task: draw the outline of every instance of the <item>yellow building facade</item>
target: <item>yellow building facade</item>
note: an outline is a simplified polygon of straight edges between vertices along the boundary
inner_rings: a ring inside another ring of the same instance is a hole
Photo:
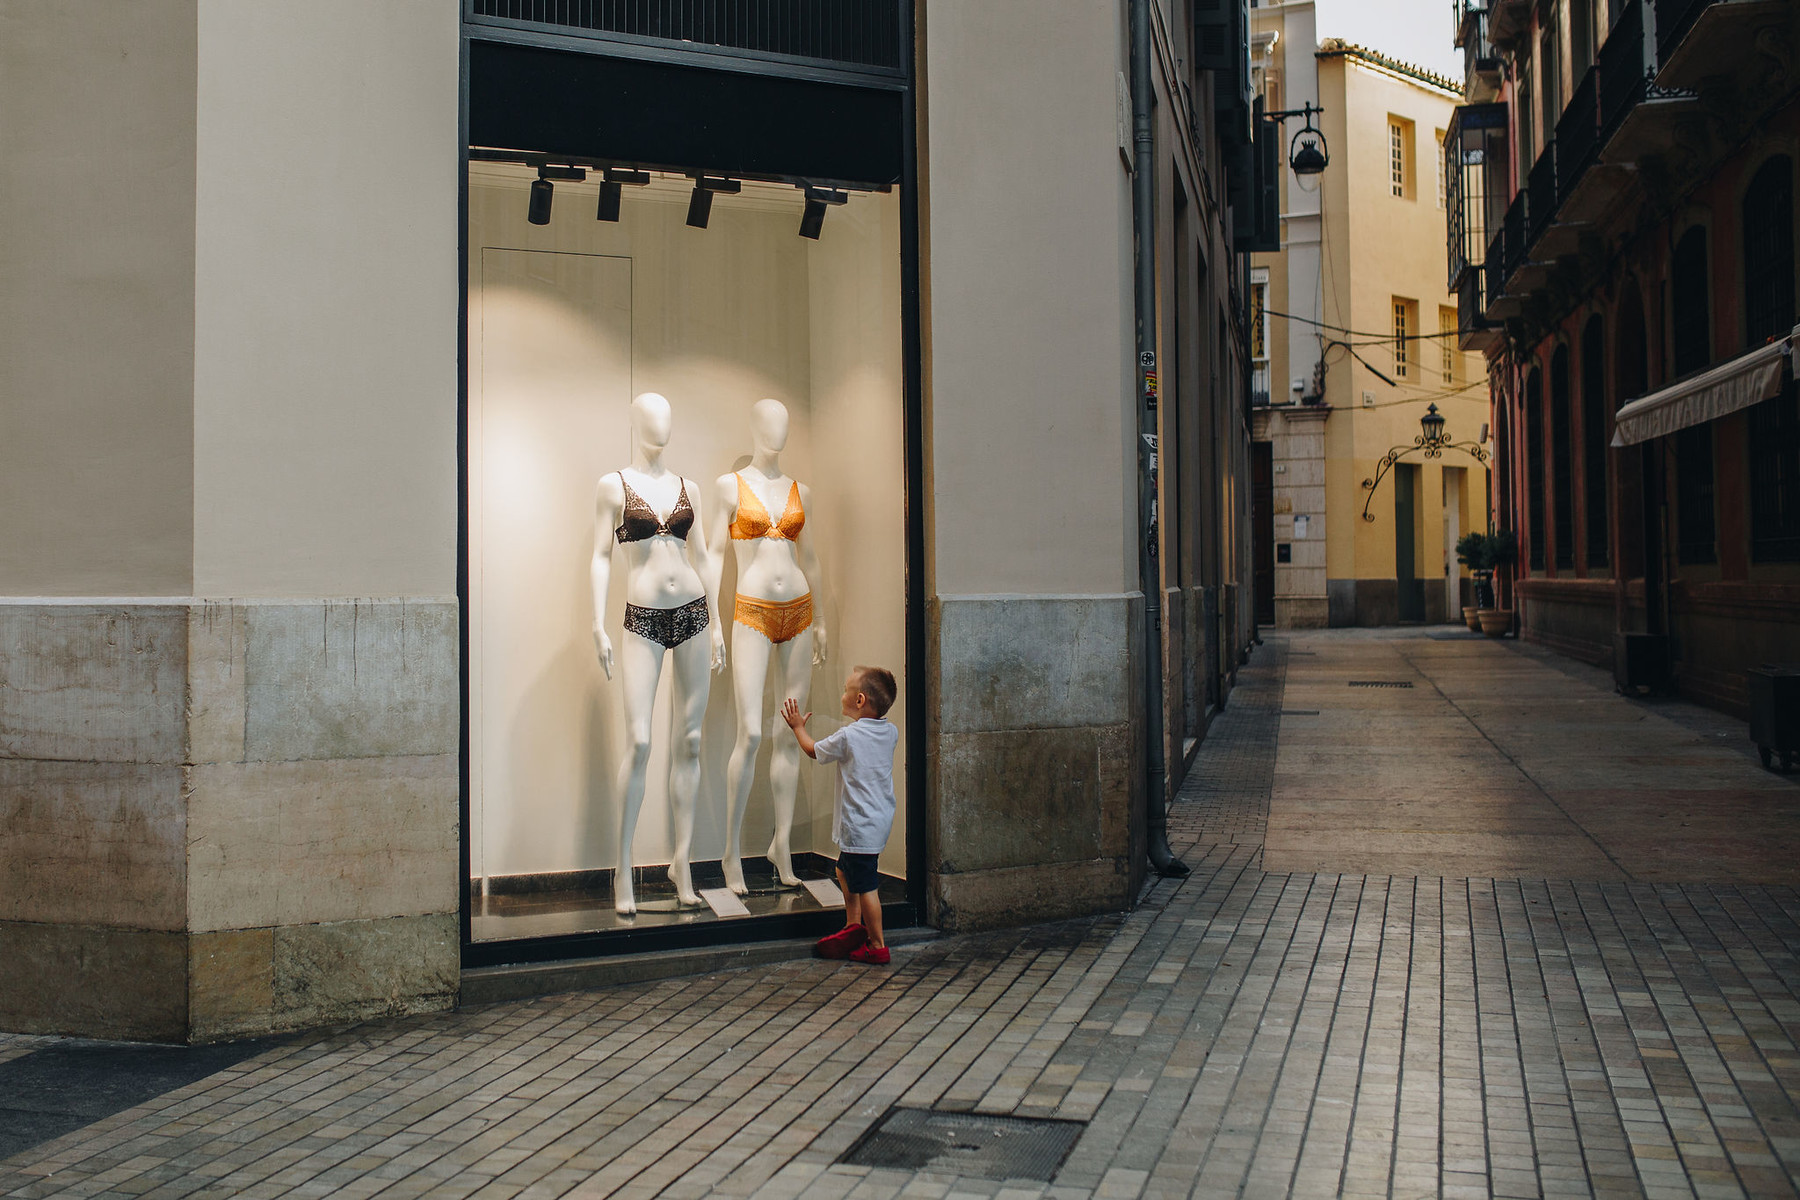
[[[1281,170],[1282,249],[1252,256],[1254,543],[1262,622],[1284,628],[1456,621],[1473,597],[1453,549],[1460,534],[1488,528],[1488,396],[1484,360],[1456,349],[1456,300],[1446,287],[1443,135],[1461,91],[1449,80],[1353,44],[1316,37],[1312,0],[1292,0],[1253,9],[1253,68],[1267,112],[1319,107],[1309,118],[1330,156],[1324,171],[1308,176]],[[1423,445],[1421,421],[1435,404],[1449,447],[1431,455]],[[1301,134],[1308,116],[1283,117],[1284,149]]]

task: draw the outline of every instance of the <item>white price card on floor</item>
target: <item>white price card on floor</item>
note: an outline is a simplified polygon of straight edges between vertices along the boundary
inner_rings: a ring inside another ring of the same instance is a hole
[[[820,905],[827,908],[843,907],[845,902],[843,895],[835,883],[828,879],[823,880],[806,880],[803,885]]]
[[[740,898],[727,888],[701,889],[698,894],[718,917],[748,916],[749,911]]]

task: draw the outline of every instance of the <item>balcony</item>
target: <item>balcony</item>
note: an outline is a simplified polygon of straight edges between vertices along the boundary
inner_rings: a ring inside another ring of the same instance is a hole
[[[1526,209],[1528,223],[1527,238],[1528,244],[1535,244],[1551,226],[1556,214],[1558,197],[1557,152],[1556,138],[1548,140],[1530,171],[1527,182],[1528,199]]]
[[[1526,218],[1527,194],[1523,189],[1516,194],[1506,210],[1503,223],[1504,245],[1505,252],[1504,269],[1509,283],[1512,276],[1526,260],[1527,242]]]
[[[1556,126],[1552,146],[1554,150],[1556,189],[1559,197],[1568,197],[1585,171],[1594,163],[1598,153],[1597,69],[1590,68],[1576,87]]]
[[[1505,253],[1507,243],[1503,225],[1488,244],[1483,268],[1484,286],[1483,292],[1487,307],[1486,311],[1490,319],[1496,319],[1495,309],[1504,293],[1507,276]]]
[[[1484,5],[1466,0],[1457,0],[1455,7],[1457,24],[1455,45],[1464,51],[1465,69],[1464,98],[1470,104],[1488,103],[1497,98],[1504,73],[1503,62],[1488,38],[1488,11]]]
[[[1495,46],[1507,47],[1528,32],[1535,0],[1492,0],[1489,10],[1488,35]]]
[[[1449,287],[1455,291],[1466,272],[1482,268],[1498,200],[1505,193],[1507,153],[1507,106],[1501,104],[1463,105],[1454,110],[1444,140],[1446,172],[1445,184]]]
[[[1661,66],[1656,82],[1665,88],[1695,88],[1710,80],[1728,78],[1738,73],[1747,49],[1758,44],[1767,29],[1775,33],[1780,43],[1786,41],[1793,8],[1789,0],[1655,0],[1657,55]]]
[[[1598,112],[1601,146],[1610,141],[1628,114],[1644,99],[1653,65],[1647,59],[1645,40],[1643,0],[1628,0],[1613,25],[1599,53],[1599,81]]]

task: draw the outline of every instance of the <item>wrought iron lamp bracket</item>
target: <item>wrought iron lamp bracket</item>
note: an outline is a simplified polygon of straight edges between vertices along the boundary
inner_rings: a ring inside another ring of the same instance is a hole
[[[1426,459],[1437,459],[1447,450],[1456,450],[1467,454],[1484,466],[1490,461],[1486,450],[1477,442],[1454,442],[1440,435],[1432,436],[1421,434],[1409,445],[1401,445],[1391,448],[1378,462],[1374,476],[1363,480],[1361,486],[1367,493],[1362,513],[1362,520],[1373,523],[1376,519],[1370,509],[1374,495],[1382,481],[1402,459],[1415,453]]]

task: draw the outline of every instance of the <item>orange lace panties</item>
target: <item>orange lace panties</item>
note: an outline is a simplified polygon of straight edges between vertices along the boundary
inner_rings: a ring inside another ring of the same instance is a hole
[[[734,616],[736,622],[764,635],[773,645],[785,643],[810,628],[813,622],[812,597],[809,593],[795,600],[784,602],[768,601],[742,595],[736,596]]]

